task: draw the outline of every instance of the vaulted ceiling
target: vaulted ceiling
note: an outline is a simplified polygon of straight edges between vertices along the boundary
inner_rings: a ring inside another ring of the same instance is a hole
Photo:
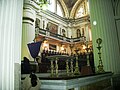
[[[77,8],[78,8],[82,1],[86,1],[84,0],[58,0],[63,8],[63,9],[65,13],[65,17],[72,18],[73,18],[75,13],[76,13]]]
[[[67,7],[69,12],[73,9],[72,8],[75,4],[77,0],[64,0],[64,4],[65,3]]]

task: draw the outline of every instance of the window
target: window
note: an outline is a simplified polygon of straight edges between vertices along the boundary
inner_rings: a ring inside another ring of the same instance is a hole
[[[81,33],[80,29],[77,29],[77,38],[80,37],[81,37]]]
[[[35,23],[35,27],[40,27],[40,21],[37,17],[36,19]]]
[[[64,12],[62,8],[62,7],[59,2],[55,0],[51,0],[50,6],[49,4],[48,6],[48,10],[52,12],[57,14],[58,15],[62,17],[64,16],[64,13],[62,12]]]

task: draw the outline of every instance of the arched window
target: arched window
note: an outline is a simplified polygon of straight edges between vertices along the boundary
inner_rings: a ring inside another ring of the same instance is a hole
[[[77,38],[80,37],[81,37],[81,33],[80,29],[77,29]]]
[[[62,33],[65,38],[66,36],[66,32],[63,28],[62,30]]]
[[[82,28],[82,36],[84,36],[84,28]]]
[[[36,19],[35,23],[35,27],[40,27],[40,21],[37,17]]]

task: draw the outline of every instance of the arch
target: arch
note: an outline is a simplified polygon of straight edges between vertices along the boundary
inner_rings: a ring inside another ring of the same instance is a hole
[[[71,19],[74,18],[75,13],[79,5],[82,1],[83,0],[78,0],[73,7],[70,13],[70,17]]]
[[[77,29],[76,34],[77,34],[77,38],[81,37],[81,33],[80,29]]]
[[[40,19],[36,18],[35,23],[35,27],[40,27]]]
[[[85,34],[85,31],[83,27],[82,29],[82,36],[86,35]]]
[[[63,0],[59,0],[60,3],[63,8],[64,12],[66,18],[69,18],[69,13],[67,7],[64,2]]]
[[[64,37],[66,37],[66,33],[65,29],[62,29],[62,33]]]
[[[77,8],[75,13],[74,16],[76,18],[84,17],[84,16],[88,15],[89,12],[88,11],[89,9],[88,8],[87,1],[85,0],[81,2]]]
[[[65,14],[63,7],[62,7],[60,2],[58,0],[57,5],[57,10],[56,14],[62,17],[66,15]]]

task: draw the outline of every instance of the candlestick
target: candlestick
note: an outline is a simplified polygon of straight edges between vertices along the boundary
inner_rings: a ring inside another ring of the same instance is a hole
[[[76,53],[76,62],[74,74],[76,75],[80,75],[79,67],[78,62],[78,51],[80,51],[76,49],[75,51]]]
[[[55,63],[55,72],[57,78],[58,76],[58,65],[57,61],[58,63],[58,58],[56,58]]]
[[[98,71],[96,72],[100,73],[104,73],[105,72],[103,68],[103,63],[101,57],[101,52],[100,51],[102,47],[99,45],[102,43],[102,39],[100,38],[99,37],[96,41],[98,45],[97,50],[98,48],[98,52],[99,60]]]
[[[73,59],[71,59],[70,64],[71,75],[75,74],[73,72]]]

